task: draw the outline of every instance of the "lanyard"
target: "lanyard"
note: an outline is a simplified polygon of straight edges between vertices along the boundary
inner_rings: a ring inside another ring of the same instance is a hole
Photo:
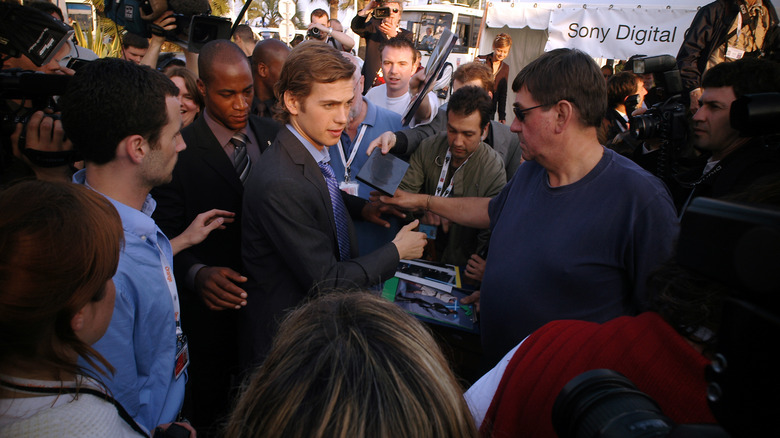
[[[743,21],[742,14],[748,16],[751,10],[755,8],[762,8],[763,6],[761,1],[759,1],[748,9],[745,2],[741,2],[740,7],[740,11],[737,15],[736,42],[735,44],[739,44],[739,38],[741,34],[742,23]],[[757,25],[755,20],[751,20],[748,24],[751,31],[755,34]],[[759,11],[759,16],[763,15]]]
[[[353,161],[366,130],[368,125],[363,124],[361,127],[355,142],[353,143],[352,148],[349,159],[347,160],[344,152],[341,140],[339,140],[338,144],[338,148],[345,172],[344,179],[345,182],[349,182],[350,180],[351,165]]]
[[[445,157],[440,176],[434,196],[448,197],[452,191],[455,177],[458,171],[464,167],[470,157],[465,160],[454,172],[447,188],[442,193],[444,182],[446,178],[451,160],[452,156],[450,150],[448,149]]]
[[[174,309],[174,313],[176,328],[176,333],[177,337],[182,335],[183,333],[180,320],[180,305],[175,280],[173,275],[173,271],[159,243],[156,244],[159,253],[163,271],[163,274],[170,293]]]

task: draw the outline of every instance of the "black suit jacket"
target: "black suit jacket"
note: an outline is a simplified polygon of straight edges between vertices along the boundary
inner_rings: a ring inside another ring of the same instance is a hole
[[[299,304],[309,293],[333,288],[350,289],[375,285],[392,276],[400,257],[392,242],[367,255],[358,257],[354,227],[350,220],[351,259],[346,261],[339,260],[335,221],[330,197],[326,183],[319,167],[311,155],[290,130],[283,126],[272,146],[264,153],[261,164],[252,168],[245,187],[244,204],[242,259],[250,280],[247,284],[248,302],[244,325],[239,333],[243,338],[241,351],[249,349],[253,352],[250,360],[260,361],[269,347],[278,322],[287,310]],[[358,216],[365,200],[341,193],[352,217]]]
[[[207,124],[203,116],[181,131],[187,148],[180,152],[171,183],[154,189],[152,193],[158,204],[153,216],[159,226],[167,236],[172,237],[181,233],[198,214],[215,208],[236,212],[235,222],[228,224],[225,230],[215,230],[200,244],[180,252],[174,259],[174,271],[178,280],[178,286],[181,290],[186,284],[184,280],[190,268],[197,263],[212,266],[226,266],[241,272],[240,246],[241,238],[241,205],[244,188],[231,162]],[[251,116],[248,125],[255,135],[262,153],[274,139],[280,126],[270,119]]]

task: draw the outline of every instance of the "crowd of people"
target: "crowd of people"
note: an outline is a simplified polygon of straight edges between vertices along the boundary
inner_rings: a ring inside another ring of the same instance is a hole
[[[183,60],[159,54],[165,37],[125,35],[121,57],[93,59],[73,71],[66,60],[82,50],[69,41],[42,67],[24,55],[3,55],[3,67],[73,76],[57,101],[57,114],[30,105],[33,101],[5,99],[2,111],[29,118],[3,137],[0,231],[0,436],[251,436],[554,436],[551,414],[556,397],[571,379],[590,369],[618,370],[655,400],[675,423],[716,423],[707,403],[705,369],[714,356],[723,303],[736,288],[683,265],[674,258],[686,210],[699,196],[751,203],[752,208],[777,208],[780,183],[780,142],[776,136],[741,131],[728,120],[734,102],[757,93],[780,93],[780,63],[767,58],[776,35],[777,15],[771,2],[732,0],[747,5],[730,27],[746,26],[742,40],[712,30],[708,20],[732,10],[721,0],[700,10],[678,55],[690,150],[672,178],[653,175],[657,163],[668,158],[669,144],[631,137],[633,119],[653,105],[659,83],[632,72],[632,59],[621,72],[607,71],[582,51],[562,48],[542,54],[510,79],[506,60],[513,42],[505,33],[493,40],[493,52],[453,71],[450,98],[442,106],[434,93],[423,96],[407,127],[401,121],[425,73],[411,33],[399,26],[403,3],[369,1],[350,25],[366,42],[364,59],[356,56],[340,22],[315,9],[307,40],[292,48],[274,38],[258,41],[248,26],[238,26],[232,40],[212,40]],[[421,259],[460,266],[471,291],[461,304],[473,304],[480,314],[481,378],[453,374],[452,360],[424,324],[377,295],[382,284],[394,275],[400,260]],[[380,194],[355,178],[371,154],[392,154],[410,165],[394,195]],[[62,20],[62,14],[48,3],[27,9],[39,19]],[[158,29],[175,27],[174,15],[167,11],[153,20]],[[509,87],[515,94],[510,125],[505,111]],[[378,7],[387,8],[387,18],[372,17]]]

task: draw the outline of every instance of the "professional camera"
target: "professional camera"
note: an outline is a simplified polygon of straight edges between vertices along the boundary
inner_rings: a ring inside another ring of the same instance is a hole
[[[780,210],[701,197],[694,199],[683,217],[675,260],[682,267],[730,288],[730,294],[723,299],[721,320],[715,339],[714,359],[707,369],[707,400],[718,425],[675,425],[649,396],[641,392],[624,376],[611,370],[591,370],[572,379],[559,394],[553,407],[552,420],[559,437],[729,437],[754,437],[775,436],[777,429],[776,418],[780,408],[780,381],[777,377],[777,354],[771,347],[780,335],[780,249]]]
[[[560,392],[554,403],[552,415],[553,426],[559,438],[603,437],[609,438],[682,437],[723,438],[730,437],[717,425],[677,425],[663,414],[656,402],[648,395],[638,390],[632,382],[620,373],[605,369],[595,369],[583,373],[569,381]]]
[[[631,135],[635,140],[659,140],[661,144],[658,158],[655,164],[656,169],[649,169],[657,176],[663,180],[667,180],[676,173],[676,160],[686,142],[688,131],[688,127],[686,119],[686,110],[681,94],[683,89],[681,77],[676,65],[676,59],[670,55],[638,58],[633,60],[633,71],[638,74],[645,74],[652,73],[658,91],[664,100],[654,105],[643,114],[631,117],[629,122]]]
[[[34,63],[39,66],[46,64],[52,59],[74,34],[74,30],[69,26],[39,10],[11,3],[0,2],[0,53],[13,57],[24,55]]]
[[[215,39],[229,39],[231,27],[230,19],[210,15],[211,9],[208,0],[106,0],[105,5],[106,16],[119,25],[124,26],[128,32],[134,33],[148,38],[153,34],[163,36],[169,41],[173,42],[196,54],[204,44]],[[176,29],[169,32],[151,24],[167,10],[172,10],[176,18]]]
[[[307,37],[311,39],[324,40],[326,39],[326,36],[322,34],[322,33],[319,28],[315,27],[311,27],[307,32]]]
[[[0,72],[0,128],[0,136],[7,138],[13,133],[20,122],[23,126],[18,142],[19,151],[27,157],[31,162],[40,167],[56,167],[77,161],[74,151],[54,152],[44,152],[26,148],[26,126],[32,114],[38,111],[53,113],[59,111],[54,97],[64,94],[71,76],[44,74],[14,69]],[[15,99],[30,103],[30,105],[14,105],[6,99]],[[53,114],[46,117],[59,118]],[[9,150],[3,153],[8,154]]]
[[[389,17],[390,17],[390,7],[379,7],[374,9],[373,13],[373,17],[379,19],[383,19]]]
[[[22,123],[23,127],[18,143],[19,150],[32,162],[41,167],[55,167],[75,161],[75,157],[72,151],[60,152],[43,152],[25,148],[26,125],[31,115],[38,110],[53,113],[57,111],[55,97],[63,94],[71,77],[62,75],[51,75],[17,69],[0,71],[0,135],[5,140],[15,131],[17,124]],[[37,66],[48,64],[73,34],[73,29],[58,20],[39,10],[10,3],[0,3],[0,54],[16,57],[25,56]],[[2,150],[2,157],[10,156],[10,150]],[[11,100],[21,100],[20,104]]]
[[[670,55],[662,55],[658,56],[634,59],[634,73],[639,74],[653,73],[657,87],[662,89],[666,101],[654,105],[643,114],[630,119],[630,123],[633,136],[637,139],[659,138],[670,141],[677,142],[684,141],[687,135],[686,111],[680,97],[683,88],[680,74],[676,64],[676,59]]]
[[[780,118],[780,92],[775,92],[771,93],[764,93],[748,94],[741,97],[732,103],[730,110],[730,123],[732,127],[740,132],[740,136],[745,137],[752,137],[776,134],[780,133],[780,127],[777,122]]]

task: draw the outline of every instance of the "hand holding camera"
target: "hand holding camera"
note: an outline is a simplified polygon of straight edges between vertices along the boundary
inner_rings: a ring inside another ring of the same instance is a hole
[[[307,35],[307,39],[314,39],[323,41],[327,40],[328,36],[332,33],[332,29],[322,24],[318,23],[311,23],[308,28]]]

